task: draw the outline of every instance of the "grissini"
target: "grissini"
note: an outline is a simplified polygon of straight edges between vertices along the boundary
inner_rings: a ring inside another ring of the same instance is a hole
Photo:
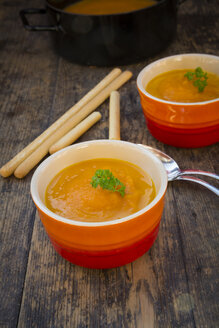
[[[50,147],[68,132],[92,112],[107,99],[110,95],[112,91],[116,90],[129,80],[132,76],[132,73],[130,71],[126,71],[121,74],[96,96],[89,102],[78,112],[73,116],[54,133],[43,143],[36,149],[18,166],[14,172],[14,175],[18,178],[22,178],[27,175],[32,168],[39,163],[42,158],[48,153]]]
[[[118,91],[112,91],[111,96],[110,94],[109,113],[109,139],[116,140],[120,140],[120,96]]]
[[[91,114],[82,121],[70,131],[54,144],[49,148],[49,153],[52,154],[65,147],[70,145],[71,144],[75,141],[90,128],[98,121],[101,119],[101,114],[98,112],[94,112]]]
[[[73,115],[75,114],[93,98],[100,92],[117,77],[121,74],[121,70],[119,68],[115,68],[91,90],[80,100],[56,121],[40,135],[16,155],[0,169],[0,173],[3,177],[7,177],[11,175],[18,166],[38,147],[48,138],[63,124]]]

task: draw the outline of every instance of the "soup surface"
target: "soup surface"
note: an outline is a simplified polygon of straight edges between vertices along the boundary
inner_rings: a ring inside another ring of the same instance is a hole
[[[156,3],[158,1],[150,0],[82,0],[66,7],[64,11],[71,13],[79,14],[92,15],[99,15],[112,14],[128,12],[137,10],[145,8],[150,6]]]
[[[95,222],[112,220],[128,216],[140,210],[152,201],[156,194],[154,184],[150,176],[138,167],[128,162],[112,159],[96,159],[81,162],[70,166],[58,173],[49,184],[46,191],[45,198],[46,206],[53,212],[65,218],[81,221]],[[92,187],[91,181],[97,169],[109,169],[117,179],[125,185],[125,194],[123,198],[118,192],[113,192],[109,190],[103,189],[99,186],[96,188]]]
[[[208,77],[207,82],[207,86],[205,87],[203,92],[199,92],[198,88],[194,86],[192,81],[189,81],[187,77],[183,76],[188,72],[192,72],[192,70],[188,69],[186,70],[173,70],[159,75],[154,78],[148,83],[146,87],[146,91],[155,97],[169,101],[182,102],[200,102],[215,99],[219,97],[219,77],[215,74],[207,72]]]

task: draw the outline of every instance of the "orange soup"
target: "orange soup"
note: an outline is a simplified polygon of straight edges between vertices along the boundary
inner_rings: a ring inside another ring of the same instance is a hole
[[[169,101],[191,103],[197,102],[201,102],[215,99],[219,97],[219,77],[215,74],[207,72],[208,79],[207,80],[207,86],[205,87],[203,92],[199,92],[198,88],[194,86],[192,81],[189,81],[185,74],[193,71],[189,69],[184,70],[173,70],[159,75],[154,78],[148,83],[146,87],[146,91],[155,97]]]
[[[66,7],[64,11],[71,13],[79,14],[92,15],[103,15],[121,13],[133,11],[145,8],[152,5],[156,3],[156,1],[152,0],[82,0]]]
[[[95,222],[113,220],[128,216],[140,210],[152,201],[156,194],[154,184],[150,176],[138,167],[128,162],[114,159],[95,159],[81,162],[70,166],[66,168],[56,175],[50,183],[47,188],[45,197],[46,205],[51,211],[65,218],[81,221]],[[125,194],[123,197],[117,192],[110,191],[99,186],[95,189],[91,184],[92,179],[97,169],[106,170],[110,170],[114,176],[125,185]]]

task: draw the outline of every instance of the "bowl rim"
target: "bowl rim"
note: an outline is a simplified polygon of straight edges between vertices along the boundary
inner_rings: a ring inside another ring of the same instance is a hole
[[[140,216],[149,210],[157,204],[162,198],[165,194],[167,188],[168,180],[166,171],[160,159],[151,152],[144,147],[140,145],[125,141],[117,140],[102,139],[100,140],[94,140],[82,142],[66,147],[59,151],[51,155],[40,164],[35,171],[32,177],[30,187],[30,191],[33,201],[38,209],[39,209],[43,212],[48,216],[57,221],[69,224],[73,226],[94,227],[101,227],[120,224],[131,220],[136,218]],[[62,153],[72,149],[73,148],[77,149],[81,147],[84,147],[92,143],[103,143],[108,144],[110,143],[115,144],[117,143],[125,145],[128,147],[135,147],[143,153],[147,154],[152,160],[158,164],[160,168],[161,180],[161,184],[159,192],[156,195],[154,199],[150,203],[140,210],[126,217],[113,220],[98,222],[93,222],[79,221],[65,218],[54,213],[46,207],[46,206],[40,199],[37,186],[37,182],[39,177],[41,173],[51,161],[53,161],[56,157],[60,157]]]
[[[206,57],[216,59],[219,61],[219,56],[215,55],[207,54],[193,53],[189,53],[187,54],[181,54],[173,55],[161,58],[155,61],[154,61],[143,68],[139,73],[136,81],[137,87],[140,91],[143,94],[149,98],[157,102],[174,105],[177,106],[185,106],[189,107],[194,106],[202,106],[206,104],[214,103],[219,101],[219,97],[214,99],[200,102],[181,102],[169,101],[153,96],[144,89],[142,82],[143,77],[146,71],[150,70],[155,65],[162,62],[167,59],[169,60],[177,58],[192,57]]]

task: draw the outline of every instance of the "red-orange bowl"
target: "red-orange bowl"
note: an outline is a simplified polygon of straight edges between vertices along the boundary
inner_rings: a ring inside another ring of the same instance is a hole
[[[37,208],[40,218],[49,237],[56,251],[63,257],[73,263],[82,266],[92,268],[110,268],[120,266],[133,261],[146,252],[153,244],[157,236],[162,215],[167,184],[167,174],[160,160],[142,146],[123,141],[109,140],[95,140],[76,144],[68,147],[54,154],[45,160],[36,170],[33,175],[31,182],[31,192],[32,198]],[[85,222],[67,219],[56,214],[49,210],[45,204],[45,195],[46,189],[53,177],[66,167],[78,162],[97,158],[113,158],[128,161],[138,166],[150,175],[154,182],[156,190],[156,195],[152,202],[139,211],[129,216],[115,220],[99,222]]]
[[[205,71],[219,75],[219,57],[217,56],[202,54],[182,54],[164,58],[156,61],[145,67],[139,74],[137,78],[137,86],[139,93],[142,107],[148,129],[154,137],[162,142],[173,146],[190,148],[201,147],[213,144],[219,141],[219,98],[212,100],[201,102],[188,103],[176,102],[163,100],[153,96],[145,90],[148,82],[158,75],[172,70],[183,69],[194,69],[199,66]]]

